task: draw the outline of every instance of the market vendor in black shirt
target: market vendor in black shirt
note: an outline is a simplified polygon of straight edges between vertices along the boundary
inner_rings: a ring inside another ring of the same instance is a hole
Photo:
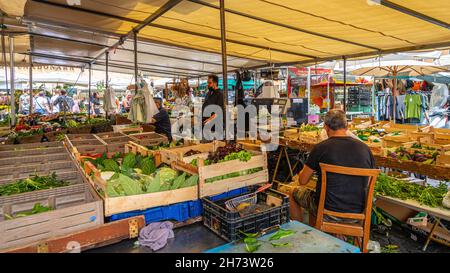
[[[211,105],[215,105],[219,106],[222,110],[222,115],[224,121],[225,119],[225,114],[224,109],[225,111],[224,102],[224,97],[222,91],[219,89],[218,84],[218,77],[215,75],[209,75],[208,78],[207,85],[208,83],[208,89],[204,102],[202,106],[202,111],[203,123],[204,125],[208,123],[214,119],[218,116],[218,112],[217,114],[213,112],[211,116],[207,117],[204,117],[203,114],[207,106]],[[225,128],[225,125],[222,127]]]
[[[356,168],[361,168],[370,169],[375,168],[375,163],[374,158],[369,147],[361,141],[347,135],[347,131],[348,127],[345,113],[341,110],[331,110],[325,115],[324,126],[329,138],[316,145],[311,152],[301,172],[294,178],[294,182],[298,181],[299,185],[306,185],[315,171],[319,174],[315,192],[308,190],[295,190],[292,194],[291,198],[296,201],[291,207],[291,212],[294,219],[300,215],[299,206],[308,210],[315,217],[317,214],[317,207],[319,200],[321,188],[321,176],[320,163]],[[362,213],[365,208],[366,191],[368,183],[367,177],[345,175],[330,173],[327,177],[325,209],[336,212],[351,213]],[[347,222],[346,219],[339,218],[326,215],[326,221],[341,222]]]
[[[166,135],[170,143],[172,140],[171,125],[168,113],[167,112],[162,106],[162,99],[160,98],[154,98],[155,103],[159,111],[158,113],[153,116],[152,122],[155,126],[155,131],[156,133]]]

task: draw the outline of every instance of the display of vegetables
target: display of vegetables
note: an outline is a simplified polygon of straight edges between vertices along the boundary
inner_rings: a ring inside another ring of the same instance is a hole
[[[233,153],[237,153],[241,151],[243,151],[242,147],[233,142],[229,142],[223,147],[218,147],[216,151],[214,152],[210,152],[208,156],[207,161],[211,163],[216,163],[220,162],[225,159],[225,157]],[[247,161],[249,160],[244,160]]]
[[[184,145],[182,140],[177,140],[179,141],[174,141],[167,144],[162,143],[162,141],[159,145],[151,146],[147,146],[146,148],[154,151],[168,148],[172,148]]]
[[[152,156],[143,157],[132,153],[127,153],[122,157],[118,154],[111,158],[107,158],[105,154],[98,158],[94,159],[85,159],[91,161],[101,172],[101,176],[106,182],[106,191],[109,197],[115,197],[141,194],[157,192],[180,189],[181,188],[195,186],[198,182],[198,176],[194,175],[190,176],[185,173],[178,173],[177,171],[167,167],[162,167],[157,170],[154,160]]]
[[[388,155],[389,157],[401,160],[408,161],[412,161],[419,162],[425,164],[435,164],[437,156],[439,155],[439,152],[435,150],[431,150],[421,149],[423,150],[409,149],[409,150],[404,147],[400,146],[400,147],[388,149]]]
[[[318,130],[322,129],[317,126],[309,124],[302,124],[300,127],[300,131],[303,132],[309,132],[320,131]]]
[[[378,177],[375,186],[374,194],[379,195],[388,196],[401,199],[403,200],[410,199],[418,201],[421,204],[426,205],[432,207],[442,206],[443,199],[447,193],[448,189],[448,185],[444,182],[442,182],[436,187],[428,186],[424,186],[414,183],[412,183],[394,178],[387,175],[382,172]]]
[[[69,182],[58,179],[56,173],[53,172],[52,174],[45,176],[40,176],[36,174],[34,175],[30,175],[30,177],[25,179],[21,179],[13,183],[2,185],[0,185],[0,196],[7,196],[21,193],[30,192],[38,190],[50,189],[69,185]]]
[[[368,142],[370,137],[374,137],[374,138],[373,142],[379,142],[381,141],[377,138],[380,138],[386,135],[386,133],[384,130],[370,129],[359,129],[361,130],[356,130],[355,132],[359,139],[366,142],[367,140]]]

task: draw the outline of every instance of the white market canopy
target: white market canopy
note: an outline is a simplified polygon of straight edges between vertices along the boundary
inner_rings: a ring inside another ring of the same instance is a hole
[[[448,71],[445,67],[436,65],[432,63],[423,62],[411,60],[396,60],[394,61],[382,61],[362,64],[353,67],[349,67],[349,69],[353,75],[382,77],[385,76],[396,76],[401,73],[410,76],[421,76],[434,74],[436,73]]]
[[[6,32],[15,32],[22,41],[14,50],[21,55],[32,54],[34,63],[73,66],[85,66],[91,62],[93,69],[105,70],[105,52],[109,52],[110,71],[125,73],[134,73],[134,63],[132,31],[137,29],[139,70],[154,76],[174,77],[179,76],[194,78],[221,71],[221,32],[219,0],[107,0],[49,0],[0,0],[0,8],[5,14]],[[225,0],[225,21],[228,70],[269,66],[281,66],[291,64],[312,64],[335,59],[372,57],[395,52],[450,47],[450,1],[432,0],[312,0],[308,1],[288,0]],[[29,47],[23,48],[23,42],[29,41]],[[19,23],[14,17],[22,18]]]

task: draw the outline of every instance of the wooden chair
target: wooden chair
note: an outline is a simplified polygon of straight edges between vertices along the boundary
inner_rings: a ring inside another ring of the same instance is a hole
[[[355,237],[363,253],[366,253],[370,235],[370,230],[373,192],[377,177],[380,172],[378,169],[372,169],[352,168],[332,165],[320,163],[322,174],[321,190],[316,219],[315,227],[321,231],[333,234],[351,236]],[[333,173],[354,176],[365,176],[369,178],[366,199],[365,210],[361,213],[343,213],[330,211],[324,208],[326,195],[327,173]],[[362,221],[362,225],[355,223],[337,223],[324,221],[324,215],[342,218]]]

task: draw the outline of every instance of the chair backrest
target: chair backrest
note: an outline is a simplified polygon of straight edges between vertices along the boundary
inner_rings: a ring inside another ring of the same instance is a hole
[[[328,164],[320,163],[321,172],[322,172],[321,190],[319,202],[317,212],[316,227],[321,228],[323,221],[323,216],[328,215],[341,218],[363,220],[367,220],[366,215],[370,215],[372,208],[372,199],[374,188],[378,174],[380,173],[380,169],[373,169],[355,168],[332,165]],[[368,184],[366,194],[366,202],[364,211],[361,213],[346,213],[334,212],[324,209],[326,196],[327,173],[333,173],[345,175],[355,176],[359,176],[368,177]]]

